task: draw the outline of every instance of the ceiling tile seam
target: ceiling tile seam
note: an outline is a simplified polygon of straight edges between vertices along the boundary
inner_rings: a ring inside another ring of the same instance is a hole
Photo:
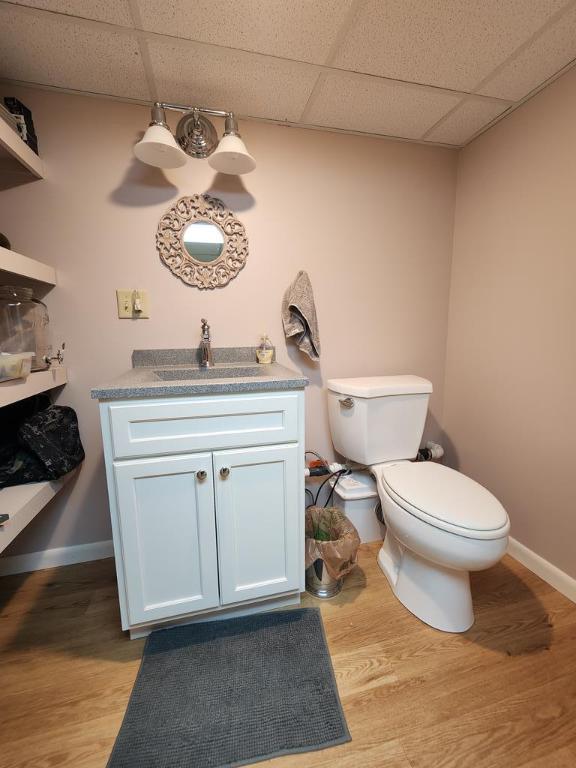
[[[576,4],[576,0],[571,0],[549,18],[539,29],[519,46],[511,54],[474,88],[472,96],[481,95],[474,92],[483,87],[511,63],[549,29],[560,21]],[[559,72],[552,75],[530,92],[520,99],[508,102],[509,106],[500,114],[490,120],[467,139],[463,146],[469,143],[499,121],[505,117],[555,79],[559,74],[572,66],[574,60],[563,67]],[[422,135],[423,140],[433,131],[450,117],[470,99],[466,96]]]
[[[494,118],[475,132],[462,146],[467,146],[497,123],[508,117],[514,112],[559,78],[568,71],[576,66],[576,58],[574,58],[555,73],[537,86],[519,101],[513,103],[509,108],[499,115]]]
[[[464,97],[472,97],[479,100],[509,104],[513,103],[511,100],[472,92],[457,90],[435,85],[406,80],[391,78],[358,71],[309,62],[228,46],[224,46],[162,33],[158,33],[134,27],[128,27],[99,20],[64,14],[59,12],[19,5],[9,0],[0,0],[0,7],[10,7],[20,13],[24,13],[41,17],[47,14],[59,18],[65,23],[71,24],[76,23],[81,25],[115,32],[128,36],[133,40],[138,41],[140,34],[146,38],[169,40],[183,46],[188,45],[230,51],[246,55],[262,57],[268,60],[274,60],[293,64],[305,68],[362,79],[379,80],[393,84],[399,84],[407,87]]]
[[[167,39],[183,47],[204,47],[235,52],[243,55],[262,58],[267,60],[278,61],[295,65],[303,69],[314,70],[320,73],[335,74],[352,79],[361,80],[379,81],[422,91],[457,96],[461,98],[469,98],[479,101],[509,105],[514,102],[508,99],[446,88],[435,85],[397,79],[350,70],[332,67],[321,64],[316,64],[295,59],[289,59],[268,54],[223,46],[146,31],[141,33],[151,39]]]
[[[360,9],[368,0],[352,0],[343,20],[334,38],[324,62],[326,66],[330,66],[339,50],[343,42],[356,22]],[[321,91],[326,79],[326,73],[320,72],[316,80],[300,116],[300,121],[305,121],[309,115]]]
[[[33,81],[26,81],[4,77],[0,77],[0,85],[16,86],[26,88],[31,88],[53,92],[83,97],[95,98],[99,98],[132,105],[136,105],[148,108],[150,107],[150,101],[138,98],[133,98],[126,96],[121,96],[104,92],[89,91],[59,86]]]
[[[479,90],[487,85],[538,39],[557,23],[576,5],[576,0],[571,0],[549,17],[545,23],[521,44],[505,59],[492,71],[485,77],[472,89],[472,93],[476,94]]]
[[[468,101],[470,100],[467,96],[461,100],[451,108],[440,118],[434,123],[421,135],[421,139],[425,140],[427,136],[431,134],[436,128],[440,126],[452,116],[456,112]],[[513,103],[510,103],[510,106],[513,106]]]
[[[303,123],[292,121],[283,121],[279,119],[237,114],[239,119],[283,127],[295,128],[371,138],[397,141],[403,143],[410,143],[425,146],[439,147],[445,149],[456,150],[460,149],[462,145],[436,141],[429,141],[386,134],[381,134],[308,123]],[[83,91],[71,88],[67,88],[29,81],[24,81],[0,77],[0,84],[12,85],[27,88],[34,88],[47,91],[77,96],[110,100],[115,102],[124,103],[134,106],[149,107],[149,102],[143,100],[99,92]]]
[[[127,0],[129,12],[136,32],[136,36],[150,97],[154,102],[158,100],[158,90],[152,64],[147,40],[145,36],[140,33],[138,29],[141,25],[141,16],[139,7],[136,0]]]
[[[284,121],[272,118],[263,118],[246,114],[238,117],[245,120],[274,125],[281,127],[288,127],[309,130],[322,131],[330,133],[337,133],[343,135],[351,135],[368,138],[397,141],[404,143],[411,143],[428,146],[440,147],[445,149],[456,150],[461,149],[461,145],[451,144],[443,142],[433,141],[426,141],[388,134],[372,133],[363,131],[341,128],[310,123],[302,123],[288,120]]]
[[[512,100],[488,95],[469,92],[420,82],[387,77],[359,71],[346,69],[318,63],[309,62],[298,59],[293,59],[265,53],[200,41],[162,33],[152,32],[148,30],[140,30],[145,36],[154,39],[158,38],[171,41],[178,45],[185,46],[193,46],[205,48],[213,48],[281,62],[296,65],[301,68],[313,69],[319,72],[323,72],[361,79],[379,80],[393,84],[399,84],[408,87],[463,97],[471,97],[479,100],[510,104]]]
[[[317,77],[300,116],[300,121],[304,121],[308,116],[326,80],[326,73],[320,72]]]
[[[137,33],[137,41],[141,56],[141,59],[150,96],[152,102],[159,101],[158,90],[149,52],[148,45],[146,38],[140,37]]]
[[[463,144],[463,148],[468,145],[482,134],[511,114],[521,105],[519,104],[512,104],[507,110],[493,118],[483,125],[468,138],[467,138]]]
[[[343,20],[334,38],[324,62],[325,65],[329,66],[333,65],[335,58],[346,38],[358,23],[358,19],[363,6],[367,4],[367,0],[352,0]]]
[[[409,143],[428,146],[432,146],[455,150],[461,149],[461,145],[451,144],[445,142],[431,141],[404,137],[391,134],[375,133],[353,129],[346,129],[318,124],[310,123],[301,123],[291,122],[281,123],[276,120],[264,118],[244,116],[244,119],[255,120],[253,121],[292,127],[309,130],[323,131],[331,133],[336,133],[344,135],[352,135],[361,137],[396,141],[404,143]]]
[[[83,96],[93,98],[99,98],[135,105],[146,107],[150,108],[150,102],[146,100],[115,95],[104,92],[74,89],[69,87],[62,87],[34,81],[26,81],[15,79],[0,77],[0,84],[51,91],[57,93],[61,93],[78,96]]]

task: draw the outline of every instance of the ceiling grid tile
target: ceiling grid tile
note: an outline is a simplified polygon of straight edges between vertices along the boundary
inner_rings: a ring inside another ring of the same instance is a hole
[[[576,3],[572,2],[540,31],[521,46],[510,58],[475,88],[478,93],[517,101],[522,99],[576,59]]]
[[[0,47],[0,70],[7,79],[25,81],[40,85],[57,86],[90,93],[103,94],[146,100],[150,99],[140,52],[133,31],[128,29],[84,21],[68,16],[37,12],[3,2],[0,6],[0,29],[9,30],[10,34],[2,35]]]
[[[297,122],[317,79],[317,70],[303,64],[214,46],[199,46],[193,42],[149,36],[148,43],[152,67],[158,88],[163,100],[231,110],[244,117],[259,117],[283,121]]]
[[[334,63],[337,67],[380,76],[468,92],[484,77],[491,72],[565,4],[566,0],[490,0],[435,0],[368,0],[363,7],[362,16]]]
[[[138,0],[144,30],[210,44],[310,63],[323,64],[353,0],[218,0],[195,0],[192,11],[188,0]]]

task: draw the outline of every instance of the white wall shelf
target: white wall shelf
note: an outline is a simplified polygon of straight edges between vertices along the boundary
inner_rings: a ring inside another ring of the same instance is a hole
[[[16,160],[22,168],[30,173],[35,177],[40,179],[45,177],[45,167],[43,162],[38,156],[4,120],[0,119],[0,159],[4,156]]]
[[[50,501],[68,481],[75,472],[71,472],[59,480],[15,486],[0,490],[0,513],[9,515],[9,520],[0,526],[0,553],[4,550],[13,540]]]
[[[0,554],[61,489],[73,472],[56,481],[35,483],[11,487],[0,490],[0,513],[9,515],[9,519],[0,526]],[[43,294],[56,285],[57,279],[55,269],[41,262],[0,246],[0,285],[13,283],[32,286],[37,294]],[[62,366],[54,366],[47,370],[32,373],[25,379],[18,379],[0,383],[0,408],[63,385],[67,382],[67,369]],[[0,179],[3,167],[10,173],[15,165],[21,177],[28,171],[35,177],[44,178],[44,165],[37,156],[4,121],[0,120]],[[7,157],[11,158],[7,167],[3,162]]]
[[[32,372],[26,379],[16,379],[0,383],[0,408],[18,401],[63,385],[67,382],[67,369],[63,366],[54,366],[45,371]]]
[[[8,249],[0,246],[0,284],[6,284],[9,280],[15,278],[24,278],[51,286],[56,285],[57,279],[55,269],[41,262]]]

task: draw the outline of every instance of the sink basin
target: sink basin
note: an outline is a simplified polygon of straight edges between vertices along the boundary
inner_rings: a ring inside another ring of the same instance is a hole
[[[166,381],[196,380],[230,378],[238,378],[263,376],[261,365],[249,365],[247,366],[218,366],[211,368],[175,368],[154,370],[154,374],[160,379]]]

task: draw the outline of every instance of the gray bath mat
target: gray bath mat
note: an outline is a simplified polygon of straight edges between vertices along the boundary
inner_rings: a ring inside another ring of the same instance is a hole
[[[349,741],[350,737],[341,707],[319,609],[297,609],[192,625],[154,632],[147,641],[142,662],[123,723],[109,761],[108,768],[221,768],[249,764],[285,754],[315,750]]]

